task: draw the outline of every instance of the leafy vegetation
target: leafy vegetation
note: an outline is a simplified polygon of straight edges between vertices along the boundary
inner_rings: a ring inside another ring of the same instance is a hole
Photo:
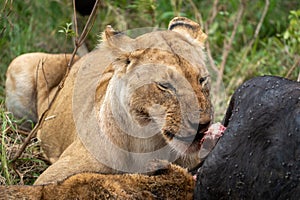
[[[87,45],[91,51],[97,44],[99,39],[99,34],[108,23],[118,30],[125,30],[142,27],[158,27],[167,28],[169,20],[178,15],[188,17],[199,22],[204,28],[209,37],[207,49],[209,55],[208,60],[213,76],[214,83],[220,81],[217,86],[218,90],[213,93],[220,93],[219,98],[226,101],[237,86],[251,77],[267,74],[287,77],[296,81],[300,70],[300,4],[298,0],[285,1],[281,0],[216,0],[212,1],[204,0],[189,0],[185,1],[179,0],[160,1],[154,0],[132,0],[128,1],[122,0],[114,1],[102,0],[94,27],[88,37]],[[73,35],[70,24],[72,20],[72,2],[67,0],[32,1],[28,0],[18,1],[6,0],[0,2],[0,47],[1,51],[0,74],[0,99],[1,147],[0,184],[32,184],[40,172],[44,170],[47,165],[42,159],[37,139],[33,139],[23,155],[13,167],[9,164],[17,149],[24,140],[25,135],[18,128],[19,121],[14,120],[10,113],[6,112],[4,104],[5,100],[4,86],[6,69],[13,58],[23,53],[40,51],[53,53],[64,52],[71,52],[73,48],[72,38],[65,35]],[[88,17],[82,17],[80,28]],[[223,83],[223,92],[221,93],[221,83]]]

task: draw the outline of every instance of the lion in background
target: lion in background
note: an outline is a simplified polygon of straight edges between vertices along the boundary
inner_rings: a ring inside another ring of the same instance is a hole
[[[200,148],[200,142],[212,121],[213,111],[210,99],[210,78],[205,62],[203,47],[207,36],[202,31],[198,24],[186,18],[180,17],[173,19],[169,25],[169,30],[148,33],[133,39],[121,33],[117,32],[108,25],[102,37],[103,41],[96,50],[79,59],[78,56],[67,78],[62,89],[53,103],[38,134],[44,154],[52,164],[38,179],[35,184],[39,185],[59,182],[74,174],[85,172],[96,172],[108,174],[123,173],[143,173],[148,163],[152,159],[144,160],[136,159],[131,152],[144,155],[150,152],[154,152],[164,148],[167,158],[156,155],[155,159],[164,159],[189,169],[197,165],[199,161],[197,154]],[[8,109],[18,117],[25,117],[36,122],[48,106],[65,72],[70,55],[48,55],[40,69],[37,64],[46,55],[40,54],[32,54],[16,58],[9,67],[7,72],[6,91],[7,95],[6,104]],[[140,131],[151,126],[151,137],[140,137]],[[29,63],[28,67],[23,67],[24,62]]]

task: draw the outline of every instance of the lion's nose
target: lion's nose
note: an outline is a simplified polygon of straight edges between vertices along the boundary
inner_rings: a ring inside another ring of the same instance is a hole
[[[199,133],[203,133],[208,130],[209,126],[210,126],[210,122],[208,122],[204,124],[200,124],[199,123],[197,132]]]
[[[211,118],[209,117],[205,117],[205,119],[201,119],[198,123],[190,123],[194,130],[197,130],[197,133],[202,133],[206,131],[210,125],[211,123]]]
[[[203,113],[201,113],[200,116],[199,124],[210,124],[210,123],[212,119],[212,118],[211,114]]]
[[[211,123],[212,118],[210,114],[202,113],[204,114],[201,114],[198,127],[198,132],[205,132],[207,130]]]

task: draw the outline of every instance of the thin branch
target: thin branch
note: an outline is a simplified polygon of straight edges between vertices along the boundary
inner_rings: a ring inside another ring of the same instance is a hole
[[[96,11],[98,7],[97,5],[99,4],[99,0],[96,0],[96,2],[92,12],[89,17],[89,19],[86,24],[84,28],[83,32],[79,38],[79,42],[75,44],[75,48],[73,52],[72,56],[68,64],[67,70],[56,91],[54,95],[54,96],[49,104],[48,108],[43,112],[34,128],[33,128],[29,134],[25,139],[22,145],[15,155],[13,159],[12,158],[11,163],[13,166],[15,162],[22,154],[32,138],[35,137],[35,136],[37,132],[43,124],[43,122],[44,122],[48,112],[52,106],[59,93],[63,87],[65,81],[68,75],[72,65],[74,61],[74,58],[78,49],[85,39],[91,28],[86,28],[89,27],[93,24],[91,20],[96,18]]]
[[[189,0],[189,3],[192,7],[194,11],[194,13],[196,20],[200,25],[202,29],[204,28],[203,19],[201,13],[200,14],[199,10],[193,1],[194,0]]]
[[[20,172],[16,167],[14,164],[12,167],[15,172],[19,177],[20,179],[19,183],[20,185],[24,185],[24,175],[20,173]]]
[[[44,68],[44,64],[46,60],[41,60],[40,62],[39,60],[39,65],[37,70],[39,70],[40,65],[41,66],[43,77],[45,81],[46,84],[47,94],[48,108],[50,104],[50,91],[49,84],[47,80],[46,74]],[[37,82],[36,83],[37,85]]]
[[[210,16],[205,24],[205,30],[208,34],[208,32],[210,26],[213,22],[218,13],[218,8],[219,0],[214,0],[213,6],[211,11]]]
[[[6,27],[3,27],[0,33],[0,38],[3,36],[6,29]]]
[[[233,30],[230,37],[229,41],[224,40],[224,44],[222,56],[222,61],[220,65],[218,76],[216,84],[216,91],[219,91],[220,85],[221,85],[224,73],[224,71],[228,56],[231,50],[233,41],[235,37],[237,30],[238,27],[240,23],[245,9],[246,3],[246,1],[245,0],[241,0],[240,2],[239,9],[237,15],[235,19]]]
[[[286,78],[290,78],[290,76],[292,73],[296,68],[298,66],[299,69],[300,65],[300,57],[299,56],[294,60],[296,61],[292,67],[290,68],[285,77]],[[299,81],[299,78],[296,80]]]
[[[210,33],[209,32],[209,28],[213,22],[216,16],[217,16],[218,10],[218,6],[219,0],[214,0],[213,6],[211,11],[210,16],[206,22],[204,26],[206,34]],[[213,59],[210,46],[209,39],[206,43],[206,49],[209,63],[213,70],[214,70],[218,75],[219,71]]]
[[[37,131],[39,128],[41,123],[40,121],[43,118],[40,118],[40,119],[38,122],[28,135],[25,139],[22,145],[18,150],[11,161],[11,164],[14,165],[15,161],[20,157],[29,143],[32,138],[36,135]],[[43,112],[43,114],[42,117],[44,114]]]
[[[198,10],[199,10],[193,1],[194,0],[189,0],[189,2],[193,9],[196,17],[196,21],[200,23],[201,27],[203,28],[205,33],[208,34],[209,28],[209,27],[214,20],[218,12],[218,0],[215,0],[213,6],[212,10],[210,15],[211,15],[209,19],[208,19],[204,25],[203,20],[201,14]],[[214,62],[211,51],[209,41],[206,41],[205,46],[206,44],[206,51],[209,63],[213,70],[214,71],[217,73],[219,71]]]
[[[219,72],[219,70],[216,65],[212,56],[210,45],[209,41],[207,41],[206,44],[206,49],[207,57],[211,67],[213,70],[214,71],[218,74]]]
[[[81,35],[79,38],[79,44],[82,43],[83,43],[92,27],[94,23],[94,21],[96,17],[96,12],[99,5],[100,0],[96,0],[95,4],[94,5],[93,9],[87,21],[86,26],[85,26]]]
[[[73,13],[74,13],[73,17],[75,32],[75,44],[77,41],[76,40],[78,37],[78,29],[77,20],[76,5],[75,0],[73,0]]]
[[[17,129],[16,132],[22,135],[27,136],[29,136],[27,135],[31,132],[25,130]]]
[[[67,77],[71,66],[72,66],[74,59],[75,56],[78,49],[84,42],[88,34],[91,30],[94,24],[96,17],[96,12],[98,7],[101,1],[97,0],[96,1],[94,5],[93,9],[88,19],[80,37],[75,39],[75,48],[73,51],[72,56],[68,64],[68,68],[65,76],[63,79],[62,84],[59,85],[62,86],[66,77]],[[76,9],[75,12],[76,13]],[[74,15],[76,16],[76,14]],[[77,38],[77,35],[76,36]]]
[[[237,72],[241,70],[241,66],[242,67],[244,62],[243,62],[251,49],[253,45],[253,44],[258,36],[261,29],[262,24],[269,9],[269,0],[265,0],[265,4],[264,8],[262,12],[262,15],[259,22],[258,23],[256,27],[255,32],[252,39],[248,44],[246,47],[241,59],[240,59],[241,61],[237,67],[236,67],[235,71]],[[231,84],[232,83],[228,84],[231,85]]]
[[[259,22],[257,25],[254,35],[248,46],[251,50],[251,48],[254,42],[258,36],[263,22],[268,11],[269,7],[269,0],[265,0],[265,4],[263,12]]]

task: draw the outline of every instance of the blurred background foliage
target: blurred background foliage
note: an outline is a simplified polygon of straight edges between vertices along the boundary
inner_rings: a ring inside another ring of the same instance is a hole
[[[296,80],[299,72],[299,65],[288,75],[289,71],[299,59],[300,39],[300,2],[296,0],[269,0],[268,9],[257,37],[254,38],[256,28],[262,16],[266,1],[262,0],[219,0],[216,9],[216,16],[205,30],[209,37],[210,50],[217,68],[223,60],[224,43],[230,39],[241,2],[245,4],[243,13],[230,49],[224,70],[223,81],[229,96],[235,88],[245,80],[257,75],[271,74],[285,77],[287,75],[292,79]],[[3,96],[3,86],[6,68],[13,58],[23,53],[37,51],[54,53],[61,52],[71,52],[73,48],[72,39],[67,39],[58,31],[68,23],[72,22],[72,0],[56,0],[40,1],[26,0],[22,1],[2,0],[0,18],[0,44],[1,54],[0,71],[1,75],[0,84],[2,88],[0,95]],[[108,23],[119,31],[142,27],[157,27],[166,28],[170,20],[175,16],[185,16],[197,21],[204,27],[207,21],[211,19],[212,12],[215,1],[201,0],[189,0],[185,1],[179,0],[162,1],[152,0],[122,0],[114,1],[102,0],[96,22],[87,42],[89,49],[93,49],[98,43],[99,35]],[[253,45],[249,48],[249,43],[254,37]]]
[[[99,42],[99,36],[107,24],[112,25],[115,29],[120,31],[143,27],[154,27],[167,28],[169,21],[175,16],[184,16],[194,20],[201,24],[208,36],[207,49],[209,56],[207,61],[215,75],[214,80],[223,82],[225,92],[218,98],[228,99],[236,87],[249,78],[261,75],[275,75],[297,80],[300,70],[300,0],[185,0],[168,0],[164,1],[152,0],[118,0],[114,1],[102,0],[94,27],[88,37],[87,46],[91,51]],[[51,53],[72,52],[74,46],[71,38],[62,33],[72,21],[72,0],[49,0],[45,1],[35,0],[24,0],[20,1],[8,0],[0,0],[0,88],[1,124],[2,128],[0,152],[2,152],[0,169],[1,173],[0,184],[16,184],[20,183],[31,184],[38,175],[39,171],[29,172],[34,163],[39,163],[39,170],[43,169],[44,164],[40,165],[42,161],[35,157],[29,159],[32,164],[26,164],[27,168],[19,169],[18,173],[13,175],[12,169],[6,167],[14,151],[9,144],[21,143],[23,139],[14,140],[12,136],[6,137],[13,132],[17,132],[16,122],[5,110],[4,101],[5,97],[4,86],[6,69],[13,58],[24,53],[41,51]],[[28,155],[22,158],[26,160],[33,150],[31,145]],[[83,26],[87,17],[82,17]],[[214,93],[218,93],[217,89]]]

